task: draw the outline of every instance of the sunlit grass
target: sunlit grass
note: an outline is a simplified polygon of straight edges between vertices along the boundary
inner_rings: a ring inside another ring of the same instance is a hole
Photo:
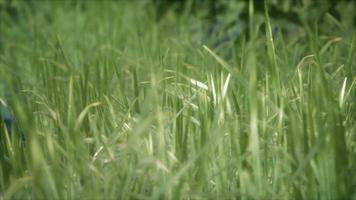
[[[355,67],[355,36],[336,30],[334,36],[316,32],[318,27],[306,27],[313,31],[296,33],[292,39],[286,39],[281,31],[272,35],[271,19],[265,14],[266,30],[258,32],[259,20],[251,20],[249,40],[242,38],[226,47],[226,51],[192,40],[193,35],[204,35],[192,31],[192,23],[202,23],[191,16],[169,14],[157,24],[151,5],[138,1],[134,3],[94,2],[83,4],[58,3],[41,3],[32,8],[23,4],[16,22],[3,12],[0,27],[1,44],[0,49],[0,99],[16,118],[13,132],[9,135],[2,124],[1,133],[0,199],[208,199],[355,199],[356,178]],[[229,47],[232,51],[230,59],[225,57]]]

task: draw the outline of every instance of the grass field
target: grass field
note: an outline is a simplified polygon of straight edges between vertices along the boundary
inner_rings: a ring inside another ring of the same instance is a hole
[[[8,134],[4,125],[0,130],[0,199],[234,199],[356,199],[356,35],[353,29],[332,18],[325,19],[327,26],[319,27],[318,23],[303,27],[288,35],[277,30],[273,35],[269,16],[252,18],[248,40],[244,37],[219,49],[211,46],[215,38],[201,39],[204,33],[202,21],[191,15],[169,13],[158,22],[155,20],[153,7],[145,1],[95,2],[77,4],[56,1],[38,4],[34,7],[19,3],[17,16],[13,17],[3,12],[0,17],[0,100],[15,117],[12,133]],[[260,20],[266,22],[266,28],[256,32]]]

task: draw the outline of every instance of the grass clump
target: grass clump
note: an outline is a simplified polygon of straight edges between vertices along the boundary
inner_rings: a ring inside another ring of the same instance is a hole
[[[229,43],[222,49],[213,48],[209,41],[201,46],[192,35],[205,35],[202,28],[192,32],[192,24],[203,23],[192,16],[169,13],[156,23],[152,5],[145,1],[135,1],[74,3],[54,1],[37,4],[19,3],[16,20],[2,12],[0,28],[0,101],[16,118],[11,134],[1,125],[0,199],[174,199],[318,199],[355,199],[356,176],[355,109],[355,36],[341,29],[331,34],[318,33],[319,27],[308,27],[288,38],[280,31],[273,35],[268,12],[262,20],[266,35],[259,32],[260,22],[250,5],[249,39],[243,35],[234,43]]]

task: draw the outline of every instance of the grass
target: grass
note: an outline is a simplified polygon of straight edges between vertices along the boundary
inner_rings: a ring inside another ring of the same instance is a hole
[[[355,34],[351,35],[343,24],[330,22],[331,33],[320,33],[318,25],[306,27],[289,37],[279,32],[272,36],[271,21],[267,14],[261,19],[267,23],[264,33],[258,31],[260,17],[251,19],[249,40],[241,39],[223,49],[213,49],[209,42],[200,44],[192,40],[192,34],[203,35],[202,28],[192,33],[192,25],[200,27],[202,22],[189,15],[177,16],[170,13],[157,24],[151,6],[144,1],[114,3],[109,1],[72,4],[60,1],[37,4],[33,7],[19,3],[17,19],[2,13],[0,28],[0,97],[17,118],[11,136],[2,128],[1,133],[0,199],[267,199],[356,199],[356,115],[356,99]],[[232,49],[232,59],[225,58],[223,51]],[[250,16],[256,16],[251,8]]]

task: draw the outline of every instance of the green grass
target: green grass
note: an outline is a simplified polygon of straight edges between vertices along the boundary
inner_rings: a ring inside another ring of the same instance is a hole
[[[193,40],[192,34],[200,35],[204,30],[199,29],[192,33],[202,22],[189,15],[177,16],[170,13],[156,24],[152,6],[142,1],[132,3],[92,2],[82,5],[57,1],[38,4],[34,7],[18,3],[19,15],[15,20],[2,12],[0,28],[0,97],[16,115],[16,127],[11,136],[1,129],[0,199],[356,199],[356,72],[355,45],[356,37],[339,24],[329,22],[331,33],[320,33],[318,25],[307,27],[288,37],[278,33],[273,37],[268,15],[262,18],[267,24],[265,34],[256,31],[261,19],[256,17],[250,24],[250,40],[242,39],[227,47],[233,50],[233,59],[225,59],[221,50],[214,49],[208,44],[199,44]]]

